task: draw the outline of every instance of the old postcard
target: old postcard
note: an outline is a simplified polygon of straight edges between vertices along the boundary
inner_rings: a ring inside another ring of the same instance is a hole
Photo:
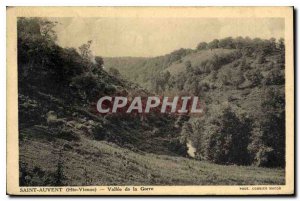
[[[255,195],[265,195],[294,194],[294,102],[293,7],[7,7],[7,194],[12,195]]]

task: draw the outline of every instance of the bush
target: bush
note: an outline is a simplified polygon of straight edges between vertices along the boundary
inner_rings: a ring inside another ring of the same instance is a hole
[[[168,144],[168,149],[173,152],[177,154],[182,156],[186,156],[187,155],[187,151],[188,151],[187,147],[185,143],[181,143],[179,139],[171,139],[169,143]]]
[[[97,140],[103,140],[107,139],[105,127],[104,129],[103,126],[99,124],[98,126],[97,124],[97,126],[93,128],[94,138]]]
[[[20,126],[21,128],[30,126],[37,125],[43,122],[43,119],[41,115],[43,107],[42,107],[40,103],[32,99],[31,99],[27,96],[26,96],[19,94],[18,98],[19,104],[19,118]]]
[[[245,75],[246,78],[250,81],[252,86],[256,86],[260,85],[263,78],[262,74],[259,71],[255,70],[249,70],[251,71],[247,71],[247,73]]]
[[[28,164],[21,161],[19,171],[20,171],[19,176],[19,182],[20,186],[52,186],[56,185],[55,173],[51,172],[49,173],[41,169],[40,167],[36,166],[35,165],[33,169],[29,169]]]
[[[271,71],[270,71],[265,80],[266,85],[281,85],[285,83],[284,70],[281,70],[276,68]]]
[[[76,141],[80,139],[79,136],[75,135],[77,134],[69,128],[65,127],[63,127],[58,133],[57,137],[61,139],[64,139],[68,141]]]

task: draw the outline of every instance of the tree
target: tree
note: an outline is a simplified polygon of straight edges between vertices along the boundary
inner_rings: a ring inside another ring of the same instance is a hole
[[[257,53],[257,59],[256,60],[258,64],[262,64],[266,61],[265,56],[266,58],[266,55],[264,51],[260,51],[258,52]]]
[[[57,24],[57,22],[53,21],[46,20],[44,19],[45,20],[40,20],[40,29],[41,35],[47,39],[47,40],[56,41],[57,39],[57,35],[55,31],[54,30],[54,29]]]
[[[278,48],[280,52],[280,55],[278,63],[280,63],[284,65],[285,63],[285,46],[284,39],[282,38],[280,38],[278,42]]]
[[[241,49],[246,46],[246,42],[244,38],[240,36],[236,38],[235,38],[233,42],[236,49]]]
[[[247,71],[245,75],[247,79],[251,82],[251,85],[252,87],[260,85],[263,78],[262,74],[259,71],[255,70],[249,70],[251,71]]]
[[[220,78],[223,84],[223,85],[227,86],[231,84],[230,78],[232,77],[231,72],[231,70],[229,69],[225,69],[224,71],[220,73]]]
[[[245,116],[243,116],[240,118],[234,113],[230,107],[226,107],[223,111],[219,119],[214,119],[213,123],[215,127],[212,134],[209,139],[209,144],[208,148],[210,153],[208,155],[208,159],[216,163],[223,164],[228,164],[247,165],[250,163],[249,158],[249,153],[247,148],[250,141],[252,122],[250,119]]]
[[[270,88],[264,93],[263,102],[261,105],[262,111],[261,120],[255,132],[253,132],[252,141],[249,147],[253,160],[253,164],[258,166],[275,167],[285,167],[285,103],[284,92],[280,92],[279,90]]]
[[[207,49],[208,44],[205,42],[201,42],[198,44],[196,49],[199,50],[203,50]]]
[[[281,38],[278,40],[278,49],[283,52],[285,51],[285,45],[284,40],[285,39]]]
[[[27,38],[34,35],[41,35],[41,31],[40,20],[39,18],[30,18],[20,17],[19,19],[18,17],[17,23],[18,37],[20,38],[25,37],[23,38]]]
[[[192,136],[193,132],[193,129],[191,123],[187,122],[183,122],[185,123],[183,124],[180,136],[180,141],[182,144],[186,144],[191,136]]]
[[[113,85],[108,85],[106,81],[99,77],[95,74],[91,72],[87,72],[89,73],[85,73],[82,75],[77,76],[73,78],[70,84],[75,92],[76,92],[78,99],[85,101],[88,101],[93,102],[99,95],[104,93],[108,95],[114,93],[116,89]]]
[[[243,72],[240,70],[239,70],[235,72],[233,77],[231,78],[232,80],[231,79],[232,85],[233,85],[238,89],[239,87],[245,80]]]
[[[97,66],[101,67],[102,69],[104,62],[104,61],[102,57],[98,56],[96,56],[95,59]]]
[[[219,40],[218,39],[214,39],[214,40],[208,43],[208,47],[210,50],[215,49],[219,47]]]
[[[63,64],[64,75],[67,79],[71,79],[75,76],[82,74],[85,70],[84,68],[84,64],[81,57],[78,53],[75,48],[65,48],[61,56],[62,60],[61,64]]]
[[[280,85],[284,84],[285,81],[284,70],[278,69],[279,68],[275,68],[271,70],[266,77],[266,79],[265,83],[268,85]]]
[[[199,94],[200,90],[199,92],[200,87],[199,83],[197,79],[194,78],[196,77],[189,77],[185,82],[184,87],[184,91],[189,92],[191,94],[195,94],[193,95]]]
[[[184,86],[187,79],[187,75],[185,74],[181,75],[180,74],[173,76],[173,77],[175,81],[173,81],[174,83],[175,88],[180,91],[184,89]]]
[[[169,84],[169,81],[171,77],[171,75],[169,71],[165,71],[167,72],[162,72],[155,77],[152,77],[151,82],[151,86],[157,94],[160,91],[164,92],[166,88],[166,86],[170,85]],[[171,84],[172,86],[172,83]]]
[[[24,86],[24,83],[39,84],[41,88],[49,88],[54,89],[61,87],[55,83],[59,80],[65,80],[64,75],[64,65],[62,61],[64,59],[63,57],[64,49],[55,44],[55,33],[53,29],[55,27],[55,23],[41,18],[20,18],[17,23],[18,29],[18,35],[17,33],[18,41],[18,64],[19,82],[21,86]],[[43,81],[48,78],[47,82]]]
[[[36,18],[34,17],[30,18],[20,17],[22,18],[18,18],[17,25],[18,33],[18,37],[29,38],[33,36],[39,37],[43,37],[45,39],[43,40],[52,41],[56,41],[57,37],[57,35],[54,29],[57,24],[57,22],[55,21],[51,21],[45,18]]]
[[[181,48],[172,52],[166,56],[166,64],[169,65],[174,62],[176,61],[180,61],[183,57],[192,52],[192,50],[191,49],[187,49]]]
[[[267,157],[267,158],[264,162],[259,165],[263,166],[276,167],[276,166],[283,167],[285,166],[285,112],[281,112],[278,114],[274,114],[270,113],[266,115],[265,119],[262,124],[262,129],[263,133],[262,138],[263,144],[264,146],[269,148],[270,152]]]
[[[186,72],[189,73],[193,71],[192,65],[190,60],[189,60],[185,62]]]
[[[228,38],[221,39],[218,44],[218,47],[222,48],[229,49],[235,48],[232,37],[226,37]]]
[[[122,76],[121,75],[118,69],[112,67],[110,68],[109,68],[108,72],[113,76],[118,77]]]
[[[221,75],[221,79],[224,85],[230,85],[234,86],[238,89],[239,87],[245,80],[243,73],[243,71],[239,70],[226,69]]]
[[[19,179],[19,185],[21,186],[25,186],[29,185],[29,181],[28,180],[29,176],[28,171],[29,173],[28,168],[28,167],[27,163],[23,162],[21,164],[20,162],[19,168],[20,172]]]
[[[214,70],[211,72],[211,81],[214,82],[217,80],[218,76],[218,71]]]
[[[276,39],[272,37],[272,38],[269,39],[269,44],[268,45],[271,51],[275,51],[276,49]]]
[[[81,56],[83,60],[84,60],[86,64],[85,65],[87,69],[87,71],[89,71],[93,70],[94,65],[93,64],[95,63],[94,56],[92,54],[91,48],[92,42],[92,40],[88,40],[86,44],[83,44],[78,48]]]
[[[59,157],[57,163],[56,171],[54,176],[55,178],[54,177],[54,182],[55,186],[64,186],[64,182],[65,176],[63,170],[62,154],[62,150],[60,150],[59,155]]]
[[[92,44],[92,40],[89,40],[86,44],[82,44],[79,48],[80,55],[81,55],[83,59],[90,61],[91,56],[92,58],[92,53],[91,48],[90,50]]]
[[[249,69],[250,67],[247,63],[247,61],[245,57],[241,57],[243,58],[241,59],[239,67],[241,71],[244,71]]]
[[[249,46],[246,46],[242,48],[242,52],[243,56],[247,56],[248,57],[252,56],[253,53],[255,49],[253,47]]]

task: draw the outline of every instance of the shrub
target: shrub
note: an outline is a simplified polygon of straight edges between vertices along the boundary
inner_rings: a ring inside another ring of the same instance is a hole
[[[65,127],[63,127],[58,133],[57,137],[61,139],[64,139],[68,141],[74,141],[72,140],[76,141],[79,140],[79,136],[75,135],[77,134],[69,128]]]
[[[284,71],[276,68],[271,71],[270,71],[265,80],[266,85],[280,85],[284,84],[285,80],[284,73]]]
[[[20,171],[19,178],[19,182],[20,186],[52,186],[56,184],[55,182],[54,173],[50,172],[51,173],[48,173],[40,168],[41,167],[36,166],[35,165],[33,169],[29,169],[28,164],[21,161],[19,171]]]
[[[259,71],[255,70],[249,70],[251,71],[247,71],[247,73],[245,75],[246,78],[250,81],[252,86],[256,86],[260,85],[263,78],[262,74]]]

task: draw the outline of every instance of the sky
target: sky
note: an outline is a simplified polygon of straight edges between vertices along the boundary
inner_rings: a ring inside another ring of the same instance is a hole
[[[234,37],[240,36],[253,38],[257,37],[267,39],[273,37],[278,39],[284,36],[284,18],[52,18],[59,23],[55,28],[58,38],[58,44],[64,47],[71,47],[78,48],[81,44],[85,43],[89,40],[93,41],[91,48],[95,56],[112,57],[120,57],[124,56],[141,57],[149,57],[167,54],[179,48],[191,48],[195,49],[198,43],[203,41],[208,42],[216,38],[221,39],[229,36]]]

